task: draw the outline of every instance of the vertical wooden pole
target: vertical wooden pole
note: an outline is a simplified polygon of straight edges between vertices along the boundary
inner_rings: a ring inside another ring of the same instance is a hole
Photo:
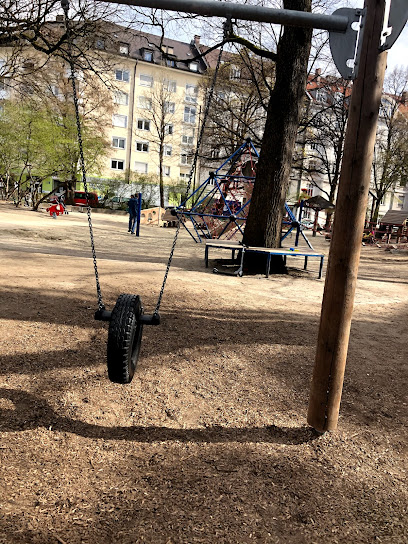
[[[319,432],[336,429],[338,420],[350,331],[352,313],[370,180],[370,176],[378,116],[386,65],[387,54],[379,52],[380,37],[382,29],[385,5],[385,0],[365,0],[367,10],[358,75],[353,86],[343,160],[336,204],[336,209],[322,307],[316,355],[309,402],[307,422]]]

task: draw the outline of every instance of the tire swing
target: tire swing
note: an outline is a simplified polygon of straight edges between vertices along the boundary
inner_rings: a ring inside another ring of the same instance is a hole
[[[73,43],[71,37],[68,13],[69,9],[69,0],[61,0],[61,6],[64,11],[67,36],[68,56],[71,72],[71,78],[75,111],[82,180],[86,197],[87,214],[96,284],[98,303],[98,308],[93,317],[97,320],[109,322],[107,349],[107,359],[108,377],[113,383],[127,384],[132,381],[137,366],[141,345],[144,325],[160,325],[159,309],[181,226],[181,222],[178,222],[162,284],[155,309],[152,315],[145,315],[140,295],[120,294],[112,311],[106,310],[102,297],[98,271],[91,215],[91,210],[84,158],[78,98],[75,79],[75,66],[72,53]],[[222,44],[219,54],[211,85],[207,91],[206,104],[195,153],[190,172],[185,194],[189,194],[198,159],[199,152],[219,70],[223,49]],[[224,40],[230,30],[231,22],[229,18],[224,24]]]

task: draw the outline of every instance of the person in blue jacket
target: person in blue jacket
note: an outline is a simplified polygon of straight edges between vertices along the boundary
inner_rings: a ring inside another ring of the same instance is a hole
[[[128,230],[131,234],[135,234],[135,229],[137,221],[136,220],[137,218],[138,200],[134,195],[131,195],[129,202],[128,200],[129,222],[129,226]]]

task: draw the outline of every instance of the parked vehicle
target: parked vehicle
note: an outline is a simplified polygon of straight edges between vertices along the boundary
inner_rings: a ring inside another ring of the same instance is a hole
[[[126,197],[122,197],[114,196],[114,197],[107,199],[104,203],[104,207],[106,208],[120,210],[127,210],[127,204],[130,198]]]
[[[314,221],[309,219],[305,219],[301,221],[301,223],[302,227],[308,229],[313,229],[314,225]],[[324,228],[324,221],[320,220],[318,220],[317,227],[318,232]]]
[[[87,204],[86,195],[85,191],[75,191],[74,194],[74,205],[79,206],[86,206]],[[98,195],[95,193],[88,193],[89,199],[89,203],[90,207],[98,207],[99,200],[98,199]]]

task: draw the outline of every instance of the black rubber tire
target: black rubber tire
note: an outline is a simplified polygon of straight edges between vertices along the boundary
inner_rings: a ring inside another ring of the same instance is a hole
[[[143,309],[140,297],[136,295],[122,294],[118,298],[115,307],[113,308],[109,326],[107,350],[107,359],[108,375],[111,382],[122,384],[127,384],[132,381],[136,368],[140,350],[143,328],[143,324],[139,324],[139,318],[143,313]]]

